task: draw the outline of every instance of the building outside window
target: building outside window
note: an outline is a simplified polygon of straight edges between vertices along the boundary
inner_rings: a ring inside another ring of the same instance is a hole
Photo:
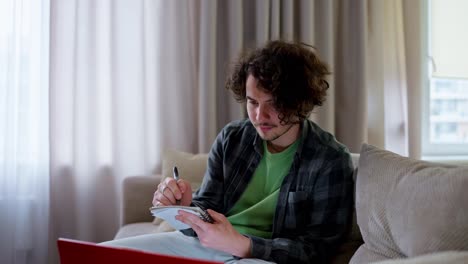
[[[468,80],[458,79],[452,79],[432,78],[430,88],[430,142],[442,144],[445,143],[468,143]]]

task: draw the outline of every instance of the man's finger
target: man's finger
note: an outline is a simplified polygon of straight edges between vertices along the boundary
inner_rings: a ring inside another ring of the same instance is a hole
[[[182,191],[181,191],[177,182],[175,179],[167,177],[164,182],[165,182],[165,186],[171,191],[172,195],[170,195],[174,197],[174,203],[175,201],[176,200],[180,200],[182,197]]]
[[[223,222],[226,217],[224,215],[217,212],[211,209],[207,209],[208,214],[212,217],[215,222]]]
[[[156,203],[159,202],[159,205],[170,205],[175,203],[175,199],[172,196],[170,197],[165,196],[163,193],[161,193],[160,189],[165,189],[164,191],[165,193],[169,193],[170,191],[162,185],[160,186],[158,186],[158,188],[156,192],[154,193],[153,198],[153,205],[157,206],[156,205]],[[172,197],[172,200],[169,199]]]
[[[184,221],[181,221],[192,226],[196,226],[200,228],[201,230],[205,230],[207,222],[206,224],[199,216],[192,213],[187,212],[182,210],[179,210],[178,212],[181,217]]]
[[[197,235],[199,235],[203,232],[203,228],[194,223],[191,223],[189,224],[190,226],[194,231],[195,233],[196,231]]]
[[[184,194],[187,190],[189,187],[189,183],[186,181],[182,179],[179,179],[177,182],[177,184],[182,194]]]

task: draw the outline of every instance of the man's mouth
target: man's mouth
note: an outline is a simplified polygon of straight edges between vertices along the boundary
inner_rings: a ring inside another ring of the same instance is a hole
[[[261,131],[265,132],[269,131],[275,127],[274,125],[266,124],[258,124],[257,127],[259,127]]]

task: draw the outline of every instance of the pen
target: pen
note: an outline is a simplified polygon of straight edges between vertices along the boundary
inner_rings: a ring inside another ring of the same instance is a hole
[[[176,166],[174,166],[173,169],[173,176],[176,181],[180,180],[179,179],[179,177],[178,170]],[[176,200],[176,204],[179,205],[180,205],[180,200]]]
[[[177,167],[175,166],[174,165],[173,172],[173,176],[176,181],[180,180],[179,179],[179,176]]]

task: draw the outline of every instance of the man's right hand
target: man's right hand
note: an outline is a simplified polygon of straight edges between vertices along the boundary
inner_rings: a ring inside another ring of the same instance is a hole
[[[157,190],[154,192],[153,201],[152,200],[153,206],[159,206],[176,205],[178,200],[180,201],[180,205],[187,206],[191,205],[192,197],[192,190],[191,186],[189,182],[182,179],[179,179],[177,182],[174,178],[168,177],[163,180],[163,181],[159,183]]]

